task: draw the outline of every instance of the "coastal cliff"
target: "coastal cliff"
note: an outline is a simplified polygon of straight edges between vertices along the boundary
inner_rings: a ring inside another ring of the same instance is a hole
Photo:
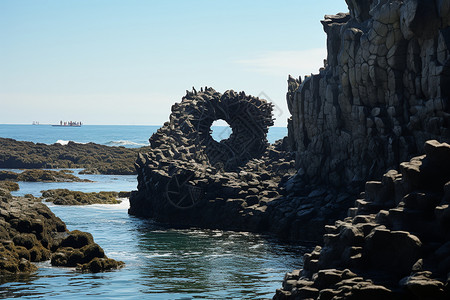
[[[292,115],[288,123],[288,134],[292,152],[296,150],[296,165],[310,182],[321,183],[337,187],[353,182],[362,182],[379,177],[388,169],[423,151],[424,142],[430,138],[446,142],[450,140],[449,122],[450,66],[450,26],[450,1],[385,1],[369,1],[347,0],[350,13],[326,16],[322,23],[327,36],[328,55],[324,67],[319,74],[306,77],[303,81],[289,77],[289,90],[287,94],[288,107]]]
[[[295,151],[297,175],[289,180],[297,180],[297,190],[308,184],[348,190],[352,188],[362,191],[351,206],[332,200],[327,202],[337,211],[346,211],[346,216],[326,225],[321,245],[303,257],[303,269],[286,274],[282,288],[277,291],[273,299],[447,299],[450,295],[450,273],[449,199],[448,195],[450,150],[449,116],[450,42],[450,1],[442,0],[369,1],[347,0],[349,12],[326,17],[322,23],[327,34],[328,56],[320,73],[301,80],[289,77],[287,99],[289,109],[292,115],[288,123],[288,137],[290,150]],[[311,228],[312,223],[306,219],[302,226]],[[292,192],[287,198],[296,199]]]

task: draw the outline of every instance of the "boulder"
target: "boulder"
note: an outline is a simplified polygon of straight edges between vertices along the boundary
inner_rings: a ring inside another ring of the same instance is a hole
[[[32,262],[51,260],[52,265],[77,267],[81,270],[96,272],[121,267],[124,263],[107,258],[102,248],[95,243],[91,234],[76,230],[68,232],[64,223],[52,213],[48,207],[34,198],[16,197],[9,196],[0,201],[0,257],[0,274],[15,274],[35,272],[37,268]],[[101,259],[100,267],[83,267],[84,264],[88,264],[95,259]],[[19,277],[9,276],[5,280],[14,280]]]

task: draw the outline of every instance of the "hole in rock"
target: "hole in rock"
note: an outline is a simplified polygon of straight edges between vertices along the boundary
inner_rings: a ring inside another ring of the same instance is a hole
[[[221,141],[229,138],[232,132],[232,130],[230,126],[225,120],[219,119],[220,120],[215,120],[211,126],[211,136],[215,141],[219,142]]]

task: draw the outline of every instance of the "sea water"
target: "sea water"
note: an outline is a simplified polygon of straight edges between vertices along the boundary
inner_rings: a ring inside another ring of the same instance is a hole
[[[66,144],[70,141],[81,143],[86,143],[91,142],[103,145],[112,146],[121,146],[133,148],[145,146],[149,145],[148,138],[161,127],[159,126],[115,125],[84,125],[80,127],[56,127],[49,125],[12,125],[0,124],[0,137],[7,138],[11,138],[20,141],[31,141],[37,143],[51,144],[56,143]],[[270,144],[287,135],[287,127],[270,127],[267,138]],[[219,141],[226,138],[230,135],[231,131],[230,127],[224,126],[212,126],[212,136],[215,140]]]
[[[281,283],[285,273],[302,266],[301,256],[309,248],[296,245],[286,245],[266,236],[250,233],[213,230],[191,229],[171,229],[151,221],[130,216],[127,212],[130,203],[124,198],[122,204],[110,205],[60,206],[47,203],[51,210],[66,223],[69,230],[82,230],[92,233],[96,242],[103,248],[109,257],[124,261],[126,265],[123,269],[95,274],[78,272],[72,268],[52,267],[49,262],[38,263],[39,271],[29,276],[20,276],[17,281],[9,282],[0,276],[0,298],[87,299],[258,299],[271,298]],[[63,182],[45,183],[19,182],[20,190],[12,194],[19,196],[30,194],[40,196],[43,189],[65,188],[87,192],[110,191],[128,191],[136,189],[136,176],[78,174],[79,169],[74,169],[74,174],[95,182]],[[64,135],[43,135],[34,137],[29,133],[17,131],[16,136],[0,136],[26,140],[25,135],[29,135],[31,141],[53,143],[58,140],[74,140],[80,142],[92,141],[104,144],[100,141],[129,141],[137,143],[152,131],[144,125],[132,140],[129,134],[119,136],[118,132],[133,132],[128,128],[113,127],[101,128],[97,130],[89,129],[97,135],[83,141],[79,128],[63,128],[77,133]],[[99,132],[109,132],[115,128],[116,133],[107,137],[98,137]],[[0,125],[0,132],[5,132],[5,125]],[[27,125],[27,127],[37,128],[44,125],[35,126]]]

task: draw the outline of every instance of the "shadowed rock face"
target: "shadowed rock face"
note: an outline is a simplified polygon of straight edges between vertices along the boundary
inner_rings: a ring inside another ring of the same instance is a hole
[[[350,13],[326,17],[322,23],[327,34],[328,55],[325,67],[316,75],[300,80],[289,77],[288,107],[292,115],[288,125],[291,150],[297,151],[296,166],[302,168],[309,180],[339,186],[354,181],[363,181],[381,176],[387,168],[396,166],[414,155],[423,151],[424,142],[430,138],[448,142],[450,138],[449,128],[449,107],[448,103],[450,72],[449,48],[450,34],[449,1],[428,1],[424,0],[394,1],[381,0],[377,1],[346,0]]]
[[[449,111],[450,21],[450,1],[407,0],[403,1],[389,0],[365,1],[347,0],[350,14],[327,15],[322,23],[327,34],[328,58],[320,74],[300,80],[289,77],[287,99],[292,116],[288,125],[291,150],[296,151],[296,166],[300,168],[298,178],[301,183],[321,183],[328,187],[347,186],[353,182],[365,182],[365,189],[348,210],[348,216],[326,226],[322,244],[303,257],[303,269],[286,274],[282,289],[278,289],[273,299],[448,299],[450,295],[450,241],[449,228],[450,144],[449,122]],[[347,209],[346,203],[339,203],[335,210]],[[426,155],[410,158],[421,153]]]
[[[335,222],[335,224],[326,226],[327,233],[323,236],[324,246],[317,246],[313,252],[305,254],[303,270],[286,274],[282,289],[278,290],[275,299],[448,299],[450,295],[450,207],[450,145],[431,140],[426,142],[424,147],[426,155],[412,158],[409,162],[402,163],[399,171],[392,170],[383,175],[381,181],[370,181],[366,183],[365,190],[355,202],[355,206],[349,209],[347,218]]]

